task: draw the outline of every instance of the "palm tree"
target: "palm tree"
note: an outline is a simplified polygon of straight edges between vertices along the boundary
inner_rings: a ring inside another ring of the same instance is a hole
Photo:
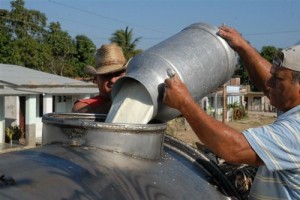
[[[128,25],[125,30],[121,29],[115,31],[110,39],[111,43],[115,43],[119,45],[122,49],[127,60],[132,57],[142,52],[142,50],[140,49],[136,49],[136,46],[139,41],[142,38],[140,37],[139,37],[133,40],[133,30],[128,30]]]

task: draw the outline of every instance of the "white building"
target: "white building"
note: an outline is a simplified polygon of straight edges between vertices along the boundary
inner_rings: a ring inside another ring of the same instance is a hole
[[[202,108],[204,108],[208,113],[209,114],[215,117],[216,119],[221,120],[222,118],[224,106],[223,103],[224,103],[223,94],[224,93],[223,89],[220,89],[215,92],[212,93],[206,97],[202,99],[201,104]],[[226,97],[225,101],[226,105],[233,104],[241,105],[241,102],[245,101],[244,100],[244,93],[240,91],[240,86],[226,86],[225,89],[225,93]],[[232,110],[227,110],[226,115],[226,121],[230,121],[232,116]],[[203,101],[205,102],[203,105]]]
[[[248,111],[272,112],[276,112],[276,109],[270,104],[269,99],[265,96],[263,92],[250,92],[250,86],[244,86],[240,85],[240,78],[233,78],[227,82],[223,88],[218,88],[218,89],[202,99],[200,103],[202,108],[207,111],[207,113],[219,120],[221,120],[223,116],[224,106],[223,104],[228,105],[233,105],[242,106]],[[233,114],[233,110],[225,108],[226,110],[226,121],[232,120]],[[226,97],[224,100],[224,91]]]
[[[244,100],[244,96],[246,91],[242,89],[240,83],[240,79],[238,78],[231,78],[225,85],[225,86],[219,88],[201,100],[201,107],[208,112],[207,113],[219,120],[222,120],[224,108],[224,102],[226,105],[233,105],[231,104],[241,105]],[[230,121],[232,117],[232,109],[226,109],[226,121]],[[226,98],[224,100],[224,94]]]
[[[0,143],[5,143],[5,131],[7,127],[13,126],[17,126],[24,130],[26,135],[26,143],[31,146],[35,146],[36,142],[40,142],[42,134],[42,116],[47,113],[58,112],[71,112],[71,109],[75,101],[80,98],[87,98],[98,94],[98,89],[95,84],[76,80],[31,69],[19,66],[6,64],[0,64]]]

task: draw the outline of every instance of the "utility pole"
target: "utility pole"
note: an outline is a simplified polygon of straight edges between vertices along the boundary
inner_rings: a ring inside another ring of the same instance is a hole
[[[226,117],[227,111],[227,97],[226,88],[226,84],[223,84],[223,103],[222,101],[223,108],[223,112],[222,121],[225,125],[226,123],[226,119],[227,115]]]

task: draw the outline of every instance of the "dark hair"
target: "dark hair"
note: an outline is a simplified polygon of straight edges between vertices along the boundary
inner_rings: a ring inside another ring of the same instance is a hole
[[[292,71],[292,81],[293,83],[300,82],[300,72],[296,71]]]

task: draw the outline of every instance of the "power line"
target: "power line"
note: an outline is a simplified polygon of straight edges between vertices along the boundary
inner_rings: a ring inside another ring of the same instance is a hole
[[[67,8],[82,12],[87,14],[92,15],[99,17],[115,22],[128,25],[128,24],[134,26],[139,27],[143,29],[149,30],[155,32],[166,34],[170,35],[168,33],[143,26],[132,24],[128,22],[116,19],[102,15],[79,8],[69,5],[61,3],[56,1],[50,0],[48,0],[48,2]],[[160,41],[164,39],[166,37],[142,37],[143,40],[156,40]],[[109,39],[109,37],[107,37],[91,36],[91,34],[86,34],[90,36],[93,41],[104,39],[110,40]],[[85,35],[83,34],[70,30],[67,31],[78,35]],[[63,19],[63,20],[78,24],[79,23],[68,19]],[[85,23],[81,23],[81,25],[92,27],[94,28],[96,26],[90,26]],[[23,22],[25,21],[18,20],[18,21],[22,22],[26,24],[30,24],[27,22]],[[10,19],[12,20],[16,20],[17,19]],[[48,28],[49,28],[49,26],[45,26]],[[106,29],[104,30],[108,30],[110,29]]]
[[[300,32],[300,30],[296,29],[296,30],[276,31],[270,32],[252,33],[247,33],[241,35],[248,36],[255,36],[266,35],[283,34],[296,33]],[[34,23],[28,22],[17,19],[9,18],[11,17],[0,16],[0,18],[6,19],[9,20],[22,22],[22,23],[30,25],[37,25]],[[161,40],[164,38],[158,37],[142,37],[142,39],[147,40]],[[94,39],[108,39],[110,38],[102,37],[96,37],[95,35]],[[67,30],[69,31],[66,32],[72,32],[78,35],[85,35],[83,34],[72,31]],[[49,28],[51,27],[47,25],[44,27]],[[76,23],[78,24],[77,21]]]
[[[292,33],[296,33],[300,32],[300,30],[289,30],[285,31],[278,31],[270,32],[254,33],[244,34],[242,35],[248,36],[252,36],[267,35],[282,34]]]
[[[88,14],[97,16],[105,19],[119,23],[130,25],[131,25],[142,28],[148,30],[160,33],[167,34],[169,35],[170,34],[159,30],[158,30],[146,27],[139,25],[134,24],[124,21],[116,19],[102,15],[82,9],[74,7],[74,6],[67,5],[59,2],[53,1],[55,0],[47,0],[51,3],[59,5],[63,7],[69,8],[72,9],[83,12]],[[242,35],[248,36],[265,35],[280,34],[291,33],[295,33],[300,32],[300,30],[290,30],[286,31],[270,32],[254,33],[244,34]]]
[[[0,16],[0,18],[2,18],[8,20],[22,22],[24,24],[35,26],[37,25],[34,23],[23,21],[18,19],[14,19],[9,17]],[[146,38],[142,37],[142,39],[147,40],[160,40],[164,38],[158,38],[152,37]],[[26,29],[15,28],[15,30],[24,31],[29,30],[29,27],[26,27]],[[105,39],[109,40],[109,38],[103,37],[93,37],[93,39]],[[72,32],[77,34],[78,35],[83,35],[85,34],[80,34],[76,32],[71,31],[67,31],[61,30],[61,31],[65,32],[69,33],[67,32]],[[54,37],[62,39],[69,39],[66,37],[54,36]],[[49,36],[51,34],[47,33],[41,33],[45,36]],[[1,27],[6,28],[10,28],[9,27],[1,25],[0,26]],[[47,25],[44,27],[49,29],[50,27],[51,26]],[[86,41],[84,40],[76,40],[79,41]],[[53,36],[52,34],[51,36]]]
[[[170,34],[159,30],[158,30],[143,26],[135,24],[134,24],[124,21],[116,19],[102,15],[89,11],[79,8],[58,2],[51,0],[47,0],[51,3],[56,4],[60,6],[72,9],[78,11],[88,14],[103,18],[107,20],[113,21],[114,22],[123,24],[130,25],[141,28],[146,30],[150,30],[151,31],[166,34]]]

